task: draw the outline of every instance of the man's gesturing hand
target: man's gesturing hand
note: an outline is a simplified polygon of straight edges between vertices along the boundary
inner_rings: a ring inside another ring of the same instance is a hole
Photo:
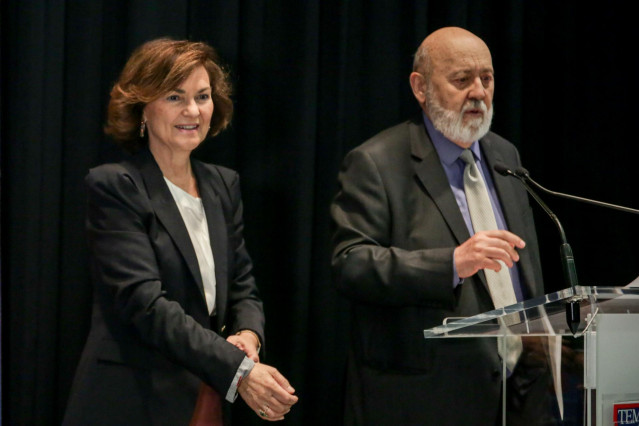
[[[508,231],[502,230],[495,230],[493,231],[482,231],[477,233],[454,250],[454,259],[458,274],[460,278],[466,278],[474,274],[481,269],[491,269],[497,271],[501,269],[502,265],[499,261],[510,267],[520,258],[515,248],[525,248],[525,242],[518,236]]]

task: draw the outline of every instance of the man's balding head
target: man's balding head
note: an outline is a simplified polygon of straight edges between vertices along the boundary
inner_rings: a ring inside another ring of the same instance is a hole
[[[488,47],[479,37],[464,29],[456,27],[445,27],[434,32],[425,38],[415,54],[413,70],[410,76],[410,82],[414,95],[425,113],[438,130],[451,140],[461,146],[468,147],[474,138],[483,136],[488,130],[492,116],[492,99],[494,90],[492,58]]]
[[[469,49],[476,52],[482,52],[486,54],[490,57],[490,52],[486,44],[479,37],[467,30],[457,27],[445,27],[435,31],[425,38],[415,53],[413,65],[413,71],[422,72],[428,75],[432,72],[432,65],[438,61],[448,61],[457,54]]]

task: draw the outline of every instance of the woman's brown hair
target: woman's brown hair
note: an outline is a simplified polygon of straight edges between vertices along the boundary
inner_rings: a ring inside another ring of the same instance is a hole
[[[199,66],[204,66],[209,76],[214,107],[214,112],[211,122],[210,135],[216,135],[229,124],[233,111],[230,80],[227,72],[221,65],[217,54],[213,48],[206,43],[162,38],[146,42],[135,50],[125,65],[118,80],[111,91],[105,132],[114,138],[117,144],[129,152],[135,152],[148,144],[148,137],[140,137],[140,128],[144,106],[150,102],[176,88]]]

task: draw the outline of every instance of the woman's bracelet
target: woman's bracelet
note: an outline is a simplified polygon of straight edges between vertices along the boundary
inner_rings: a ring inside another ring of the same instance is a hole
[[[246,329],[242,329],[235,334],[238,335],[239,335],[245,332],[248,333],[249,333],[254,336],[257,342],[257,352],[259,353],[261,348],[261,344],[259,336],[254,332],[252,330]]]

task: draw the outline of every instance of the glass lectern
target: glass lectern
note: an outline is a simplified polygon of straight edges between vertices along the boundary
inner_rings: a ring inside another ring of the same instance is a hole
[[[502,358],[507,359],[506,353],[523,347],[523,356],[529,351],[538,351],[536,359],[545,363],[549,379],[545,394],[533,396],[553,403],[552,412],[540,411],[540,415],[547,416],[538,424],[577,425],[639,425],[639,285],[638,280],[625,287],[591,287],[579,286],[471,317],[460,319],[451,317],[440,326],[423,331],[426,339],[457,338],[496,339]],[[570,302],[579,304],[580,322],[574,334],[567,325],[565,305]],[[508,388],[504,379],[502,393],[503,401],[502,420],[504,425],[515,424],[514,417],[507,408]],[[510,373],[503,362],[502,377],[507,377]],[[512,341],[523,343],[517,346]]]

